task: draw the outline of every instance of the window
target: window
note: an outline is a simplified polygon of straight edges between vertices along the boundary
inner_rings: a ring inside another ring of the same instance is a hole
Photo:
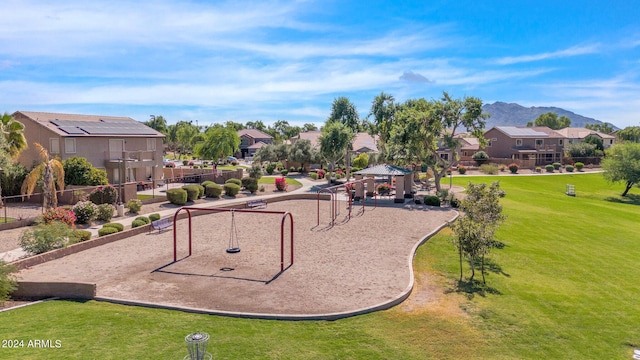
[[[490,140],[489,142],[488,140],[487,147],[492,147],[492,141]]]
[[[535,142],[536,146],[540,146],[544,145],[544,140],[542,139],[536,139]]]
[[[156,139],[154,138],[148,138],[147,141],[147,150],[150,151],[155,151],[156,149]]]
[[[496,142],[497,142],[498,139],[496,138],[492,138],[491,141]]]
[[[49,140],[50,144],[49,149],[50,154],[58,154],[60,153],[59,144],[59,139],[57,138],[50,138]]]
[[[516,146],[522,146],[523,141],[521,140],[523,139],[516,139]]]
[[[75,154],[76,152],[76,139],[72,138],[69,138],[65,139],[65,153],[68,154]]]
[[[610,145],[614,144],[613,143],[613,139],[610,139],[609,142]]]
[[[559,145],[562,146],[563,144],[563,139],[559,139]]]
[[[441,153],[440,156],[443,160],[448,161],[448,154],[446,153]]]

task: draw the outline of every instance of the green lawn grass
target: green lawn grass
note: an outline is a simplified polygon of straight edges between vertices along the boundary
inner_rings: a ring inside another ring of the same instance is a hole
[[[633,199],[638,196],[638,188],[633,188],[631,200],[621,200],[622,185],[607,184],[599,174],[583,175],[494,177],[454,177],[454,183],[465,186],[468,181],[487,182],[499,180],[507,195],[502,200],[507,218],[497,237],[506,246],[492,251],[488,258],[487,288],[457,287],[459,272],[457,255],[447,228],[420,247],[414,259],[417,280],[416,297],[409,301],[411,309],[402,304],[389,310],[336,321],[272,321],[237,319],[117,305],[93,301],[83,302],[55,301],[0,313],[0,339],[52,339],[61,341],[61,349],[0,349],[1,359],[36,358],[60,359],[81,358],[119,359],[126,358],[179,358],[185,355],[184,336],[197,330],[211,333],[210,350],[216,358],[241,359],[445,359],[630,359],[634,348],[640,348],[640,282],[637,277],[640,242],[637,234],[640,209]],[[576,185],[576,198],[564,194],[566,183]],[[425,283],[433,285],[431,293],[423,289]],[[465,265],[465,277],[470,274]]]
[[[259,184],[275,184],[275,180],[277,176],[262,176],[258,181]],[[287,184],[292,185],[303,185],[297,180],[292,178],[286,177],[285,176],[285,180]]]
[[[155,195],[141,194],[137,194],[137,199],[141,200],[145,200],[155,198],[166,198],[166,195]]]

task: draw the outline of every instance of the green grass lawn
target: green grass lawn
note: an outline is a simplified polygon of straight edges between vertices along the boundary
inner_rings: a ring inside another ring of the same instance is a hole
[[[393,309],[336,321],[270,321],[237,319],[116,305],[93,301],[83,302],[55,301],[0,313],[0,339],[50,339],[61,341],[61,349],[0,348],[0,359],[43,358],[54,359],[81,358],[119,359],[126,358],[180,358],[186,354],[183,337],[194,330],[211,333],[210,350],[216,358],[239,359],[620,359],[630,359],[634,348],[640,348],[640,282],[637,277],[640,254],[638,188],[633,189],[629,200],[621,200],[622,185],[607,184],[598,173],[585,175],[492,177],[454,177],[454,183],[464,186],[468,181],[485,182],[499,180],[507,195],[502,201],[507,218],[497,237],[505,246],[490,253],[486,288],[457,287],[459,272],[457,255],[446,228],[419,248],[414,261],[417,281],[416,296]],[[566,183],[576,184],[576,198],[564,195]]]
[[[275,184],[275,180],[277,176],[262,176],[258,181],[259,184]],[[286,177],[285,176],[285,180],[287,184],[292,185],[303,185],[297,180],[292,178]]]

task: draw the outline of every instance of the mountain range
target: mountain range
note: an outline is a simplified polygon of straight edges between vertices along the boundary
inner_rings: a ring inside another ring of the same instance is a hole
[[[555,107],[525,107],[515,103],[496,102],[492,104],[484,104],[482,107],[483,112],[491,115],[486,121],[485,129],[489,129],[495,126],[526,126],[527,122],[535,120],[538,116],[549,112],[554,112],[559,116],[567,116],[571,121],[571,127],[583,127],[587,124],[602,123],[602,121],[576,114],[570,111]],[[619,129],[612,124],[608,123],[615,129]]]

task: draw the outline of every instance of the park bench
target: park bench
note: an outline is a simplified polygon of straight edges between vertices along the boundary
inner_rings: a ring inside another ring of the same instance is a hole
[[[168,228],[172,226],[172,224],[169,218],[164,218],[152,222],[151,225],[154,230],[158,230],[159,233],[164,229]]]
[[[247,201],[246,206],[249,208],[267,207],[267,202],[263,199],[255,199],[257,200],[253,200]]]

